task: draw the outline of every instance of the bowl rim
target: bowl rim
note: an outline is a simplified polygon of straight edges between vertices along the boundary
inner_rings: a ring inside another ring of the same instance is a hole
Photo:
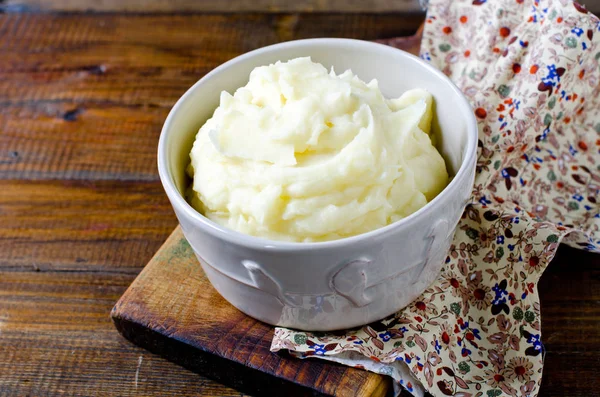
[[[444,204],[444,200],[452,191],[457,189],[461,181],[469,176],[469,172],[475,165],[478,137],[478,129],[472,106],[457,86],[443,73],[418,57],[407,52],[384,44],[362,40],[338,38],[316,38],[289,41],[259,48],[237,56],[215,68],[205,75],[186,91],[177,101],[170,111],[162,127],[159,140],[157,161],[160,180],[173,207],[177,208],[196,225],[213,236],[233,244],[255,249],[285,252],[303,250],[313,250],[332,249],[364,242],[368,240],[381,238],[393,229],[410,227],[428,212]],[[364,233],[335,240],[316,242],[294,242],[274,240],[245,234],[218,224],[204,216],[191,206],[179,192],[174,183],[167,160],[167,137],[171,126],[180,109],[194,91],[198,90],[203,82],[222,72],[235,64],[264,53],[295,47],[309,46],[314,44],[327,44],[336,46],[371,47],[383,52],[395,53],[413,60],[429,73],[444,81],[458,97],[459,102],[458,107],[469,109],[467,127],[467,148],[459,169],[448,185],[433,199],[420,209],[406,217],[383,227]]]

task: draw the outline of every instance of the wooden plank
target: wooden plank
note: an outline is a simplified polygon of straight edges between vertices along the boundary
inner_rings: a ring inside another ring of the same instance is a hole
[[[544,362],[544,372],[539,396],[577,396],[584,397],[597,395],[600,388],[600,379],[597,375],[597,371],[600,366],[600,358],[598,354],[600,348],[600,304],[600,255],[561,246],[556,256],[542,276],[538,285],[541,303],[542,340],[547,352]]]
[[[80,270],[134,274],[149,260],[177,223],[176,219],[160,183],[100,181],[96,182],[30,181],[0,180],[0,213],[2,217],[0,224],[0,270],[25,271],[54,271],[71,272]]]
[[[286,362],[268,353],[271,331],[269,327],[242,314],[229,305],[213,290],[178,228],[120,300],[112,313],[118,328],[127,338],[138,344],[196,371],[238,388],[261,395],[270,391],[258,387],[252,380],[257,380],[258,384],[277,384],[277,390],[293,395],[298,391],[281,380],[292,380],[306,387],[311,387],[316,372],[321,371],[320,363],[313,363],[310,382],[303,381],[305,362]],[[540,286],[542,309],[543,339],[547,348],[546,366],[540,396],[592,396],[599,386],[598,381],[589,383],[579,381],[583,376],[593,378],[599,361],[597,354],[600,348],[600,307],[596,304],[600,298],[600,256],[562,246],[557,257],[543,277]],[[340,382],[356,390],[366,390],[358,386],[354,376],[333,374],[328,377],[330,383]],[[332,395],[325,385],[317,383],[313,386],[320,394]],[[258,363],[261,375],[235,364],[253,367],[252,363]],[[237,374],[234,378],[222,375],[233,371]],[[273,379],[265,380],[264,374],[272,375]],[[582,263],[578,268],[572,263]],[[295,363],[298,367],[290,368]],[[317,381],[323,378],[316,376]]]
[[[211,286],[183,235],[181,229],[177,228],[114,307],[112,316],[118,329],[123,335],[137,344],[191,369],[241,390],[258,395],[280,395],[299,396],[307,394],[344,397],[357,396],[384,396],[391,388],[391,381],[380,375],[319,360],[300,360],[277,354],[272,354],[269,350],[274,328],[245,315],[226,302]]]
[[[295,0],[227,0],[131,0],[127,1],[109,0],[96,1],[64,0],[7,0],[3,6],[6,11],[68,11],[127,12],[263,12],[267,13],[280,12],[338,12],[353,13],[376,12],[380,13],[389,12],[422,12],[418,0]]]
[[[418,0],[273,0],[133,0],[126,1],[114,0],[104,0],[100,1],[88,0],[5,0],[4,4],[0,5],[0,10],[7,12],[39,11],[46,12],[101,12],[164,13],[197,12],[250,12],[273,13],[306,13],[310,12],[331,13],[388,13],[392,12],[413,13],[423,13]],[[600,13],[600,0],[579,1],[596,14]]]
[[[46,363],[82,366],[89,355],[111,355],[116,336],[98,336],[97,328],[106,321],[109,309],[147,259],[151,256],[175,222],[161,188],[156,183],[70,182],[34,182],[0,181],[0,207],[3,217],[0,235],[0,250],[4,272],[0,273],[0,347],[5,351],[23,351],[22,363],[12,369],[0,368],[14,382],[23,374],[29,374],[30,383],[11,387],[12,395],[37,394],[46,378],[55,376],[53,371],[42,372],[43,377],[32,375],[41,368],[27,366],[34,362],[25,360],[29,356]],[[580,381],[584,377],[592,380],[599,361],[596,352],[600,350],[600,331],[597,326],[600,321],[600,256],[562,247],[557,257],[540,281],[544,340],[548,351],[541,395],[592,395],[599,385]],[[78,344],[88,346],[85,354],[69,356],[71,350],[61,351],[58,346],[81,332],[88,332]],[[57,391],[60,384],[78,384],[89,372],[83,371],[52,379]],[[17,236],[20,240],[25,229],[29,233],[20,251],[12,248],[11,238]],[[103,383],[110,381],[119,368],[116,363],[99,376]],[[138,358],[137,353],[128,353],[118,361],[125,368]],[[86,231],[98,221],[107,221],[113,218],[123,221]],[[196,382],[191,374],[181,375],[180,381],[190,385]],[[39,245],[49,237],[53,250],[45,251]],[[133,385],[117,389],[125,395],[135,391]],[[179,373],[178,369],[162,364],[162,370]],[[90,392],[100,387],[88,378]],[[121,245],[106,245],[105,240],[123,241]],[[153,384],[155,396],[160,394],[160,382]],[[30,348],[24,349],[28,338],[35,338]],[[27,272],[35,263],[39,272]],[[105,361],[93,364],[103,368]],[[16,334],[9,330],[27,330]],[[128,346],[121,341],[120,348]]]
[[[86,273],[62,273],[43,270],[39,272],[0,272],[0,350],[3,354],[0,364],[0,395],[88,395],[121,396],[139,395],[160,396],[175,394],[182,396],[239,396],[238,392],[196,375],[132,345],[119,336],[108,319],[108,311],[135,276],[126,274]],[[562,247],[559,251],[559,255],[542,278],[540,285],[544,342],[548,350],[540,396],[593,396],[600,386],[595,372],[600,362],[596,354],[600,349],[598,293],[600,286],[600,266],[599,257]],[[135,374],[140,356],[143,356],[136,389]]]
[[[109,338],[98,337],[100,323],[106,319],[102,314],[105,309],[89,307],[90,300],[114,303],[114,288],[106,288],[101,281],[90,282],[90,275],[95,281],[118,276],[129,280],[149,258],[174,224],[174,218],[162,189],[157,182],[73,181],[69,182],[49,180],[34,181],[2,180],[0,184],[0,209],[7,220],[5,230],[0,225],[0,272],[1,279],[11,279],[10,283],[0,284],[0,313],[6,313],[10,328],[30,331],[32,335],[5,333],[0,336],[0,344],[23,353],[21,359],[10,358],[17,364],[0,389],[14,395],[63,393],[79,395],[108,394],[101,386],[113,387],[113,378],[120,384],[111,391],[115,395],[161,395],[159,382],[144,390],[130,382],[129,372],[125,378],[114,374],[119,367],[105,364],[113,354],[126,355],[112,350],[114,342]],[[58,85],[48,88],[43,95],[62,95],[61,86],[66,79],[68,87],[77,86],[72,72],[100,76],[106,72],[103,66],[82,66],[63,75],[54,71],[52,66],[39,72],[25,68],[26,62],[2,65],[11,76],[19,75],[26,79],[13,87],[26,90],[6,95],[4,112],[10,122],[19,117],[26,123],[36,119],[35,112],[41,111],[57,118],[63,115],[56,130],[48,131],[47,126],[52,124],[52,118],[42,118],[34,137],[46,150],[39,167],[56,164],[44,172],[54,172],[62,167],[69,172],[89,171],[89,166],[109,165],[116,160],[106,155],[90,156],[87,161],[74,161],[64,166],[65,151],[47,149],[53,143],[58,149],[72,141],[80,140],[83,146],[98,141],[114,143],[117,150],[128,146],[154,157],[156,149],[134,142],[120,142],[119,129],[112,125],[117,119],[146,120],[145,108],[163,110],[170,105],[138,103],[135,96],[125,97],[132,102],[115,104],[110,94],[106,98],[76,98],[52,97],[44,103],[37,102],[35,92],[28,98],[26,89],[57,81]],[[229,389],[208,381],[209,387],[178,391],[182,395],[229,395]],[[72,106],[79,106],[97,113],[93,121],[80,130],[68,130],[69,126],[80,121],[87,111],[71,112]],[[87,362],[67,338],[82,339],[76,343],[87,345],[85,354],[106,355],[108,359]],[[40,178],[38,165],[19,155],[27,166],[15,176],[23,178]],[[127,168],[100,175],[115,179],[148,179],[145,175],[132,173]],[[73,277],[79,278],[85,291],[95,291],[95,297],[88,297],[69,284]],[[122,82],[107,82],[106,93],[112,92],[110,88],[128,83],[124,77]],[[12,114],[12,98],[21,98],[18,111]],[[73,373],[63,370],[63,362],[69,367],[86,367]],[[29,127],[25,123],[5,132],[16,133]],[[39,277],[52,278],[51,286],[40,285]],[[99,123],[110,124],[103,129],[89,131]],[[163,385],[163,394],[174,393],[168,385]],[[127,66],[115,72],[129,76]],[[31,366],[28,356],[44,366]],[[193,385],[196,379],[194,375],[190,375],[187,384]],[[156,172],[153,166],[148,175],[155,179]],[[51,313],[40,321],[40,311]],[[178,71],[176,62],[168,67]],[[32,42],[32,52],[39,50]],[[185,351],[176,356],[184,359]],[[68,49],[71,44],[59,44]],[[150,127],[142,125],[140,132]],[[165,233],[157,242],[162,229]],[[88,172],[88,177],[99,177]],[[48,208],[59,209],[48,213]],[[151,76],[156,70],[148,69]],[[125,109],[115,115],[115,110]],[[32,268],[39,273],[29,273]]]
[[[392,37],[414,32],[421,20],[400,15],[333,16],[315,15],[195,15],[191,16],[53,15],[26,15],[0,15],[0,139],[0,179],[16,179],[157,180],[156,165],[156,147],[160,130],[171,106],[189,87],[211,69],[241,53],[284,40],[309,37],[332,36],[370,39]]]
[[[40,272],[36,273],[0,272],[0,384],[0,396],[55,396],[59,395],[78,396],[150,396],[163,397],[167,395],[194,396],[198,395],[236,397],[242,396],[239,392],[197,375],[129,343],[117,333],[108,315],[111,307],[132,280],[134,276],[113,274]]]
[[[238,54],[266,44],[302,37],[337,36],[377,39],[403,35],[415,29],[420,20],[396,14],[366,15],[129,15],[50,15],[17,14],[0,16],[0,215],[0,344],[0,395],[75,395],[132,396],[199,395],[234,396],[240,393],[201,377],[133,346],[116,333],[107,312],[177,223],[156,177],[155,148],[158,131],[170,106],[182,92],[211,68]],[[600,272],[598,256],[563,248],[540,282],[544,339],[548,351],[540,396],[595,396],[600,387],[595,371],[600,365],[596,352],[600,350],[599,310]],[[32,183],[13,179],[37,179]]]

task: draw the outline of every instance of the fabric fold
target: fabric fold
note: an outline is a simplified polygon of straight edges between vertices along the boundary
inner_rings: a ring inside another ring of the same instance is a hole
[[[429,4],[421,46],[421,57],[447,74],[470,100],[479,124],[479,147],[476,179],[471,202],[467,207],[459,224],[442,272],[436,281],[412,304],[385,320],[343,333],[313,333],[276,328],[271,351],[286,350],[299,358],[318,357],[388,375],[394,379],[398,394],[402,386],[416,396],[423,396],[425,389],[434,395],[476,396],[536,396],[541,383],[544,350],[541,337],[541,319],[537,283],[561,242],[589,251],[600,252],[600,212],[598,202],[600,185],[600,21],[581,6],[566,0],[455,1],[431,0]]]

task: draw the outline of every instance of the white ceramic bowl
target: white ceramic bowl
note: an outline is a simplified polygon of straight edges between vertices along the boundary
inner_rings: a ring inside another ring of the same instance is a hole
[[[332,330],[353,327],[379,320],[397,311],[419,296],[438,274],[450,245],[455,228],[472,190],[476,160],[477,128],[472,109],[462,93],[440,72],[418,58],[395,48],[369,42],[344,39],[312,39],[287,42],[259,49],[240,56],[218,67],[201,79],[180,98],[171,111],[163,127],[158,148],[158,162],[160,177],[185,235],[212,284],[221,295],[242,312],[270,324],[306,330]],[[185,168],[189,161],[189,153],[196,133],[218,106],[220,92],[225,89],[231,93],[247,83],[250,73],[254,67],[306,56],[330,69],[331,65],[339,73],[349,68],[365,82],[377,77],[381,89],[386,97],[397,97],[410,88],[425,88],[435,97],[434,133],[453,179],[437,197],[417,212],[391,225],[360,235],[335,241],[312,243],[293,243],[273,241],[241,234],[210,221],[190,206],[182,196],[187,186]]]

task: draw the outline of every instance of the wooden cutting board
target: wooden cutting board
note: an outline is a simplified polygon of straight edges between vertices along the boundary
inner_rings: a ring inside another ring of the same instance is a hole
[[[264,396],[383,396],[391,392],[391,381],[384,376],[316,359],[299,360],[284,353],[272,353],[269,349],[273,332],[273,327],[245,315],[225,301],[212,287],[179,227],[171,235],[116,304],[111,313],[114,323],[121,334],[134,343],[185,367],[247,393]]]

